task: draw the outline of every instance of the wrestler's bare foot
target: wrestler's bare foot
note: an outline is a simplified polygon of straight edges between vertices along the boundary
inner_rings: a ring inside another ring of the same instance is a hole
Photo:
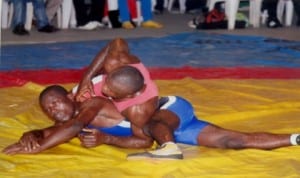
[[[171,142],[167,142],[155,150],[138,153],[135,153],[127,155],[127,160],[131,160],[150,159],[157,159],[170,160],[174,160],[183,159],[183,154],[179,147],[175,143]]]
[[[150,20],[146,21],[141,24],[142,27],[147,28],[162,28],[163,26],[163,25],[154,21]]]

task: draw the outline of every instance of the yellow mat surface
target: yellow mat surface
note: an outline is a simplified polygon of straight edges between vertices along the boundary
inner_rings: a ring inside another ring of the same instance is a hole
[[[180,145],[184,152],[185,159],[177,161],[129,161],[125,159],[127,154],[139,150],[125,149],[104,145],[91,149],[82,148],[77,138],[73,138],[70,142],[36,155],[20,155],[10,156],[0,153],[0,178],[15,177],[45,178],[49,177],[62,178],[66,177],[85,178],[91,177],[114,178],[128,177],[145,178],[179,178],[190,177],[215,178],[300,178],[300,147],[295,146],[266,151],[253,149],[241,150],[228,150],[216,149],[194,146]],[[199,118],[227,128],[250,132],[257,131],[264,131],[276,133],[300,133],[300,80],[195,80],[187,78],[182,80],[162,81],[157,81],[161,95],[180,95],[191,101]],[[52,124],[41,111],[37,100],[39,92],[45,87],[31,83],[21,87],[0,88],[0,150],[8,145],[17,141],[24,131],[50,126]],[[74,84],[67,84],[66,88],[71,88]]]

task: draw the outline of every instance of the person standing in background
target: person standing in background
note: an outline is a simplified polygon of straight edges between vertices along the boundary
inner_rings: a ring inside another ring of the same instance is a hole
[[[106,1],[107,0],[73,0],[75,10],[76,14],[77,25],[78,29],[87,30],[93,30],[97,28],[98,27],[103,27],[102,21],[104,13],[104,9]]]

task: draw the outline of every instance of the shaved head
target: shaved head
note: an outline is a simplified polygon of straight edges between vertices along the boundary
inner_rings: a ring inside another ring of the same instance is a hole
[[[45,98],[51,96],[49,95],[53,95],[66,96],[68,94],[67,90],[61,86],[57,85],[53,85],[49,86],[43,90],[40,94],[39,99],[40,102],[44,100]]]
[[[124,66],[115,70],[108,75],[108,79],[113,88],[118,91],[119,94],[133,94],[141,90],[144,86],[144,78],[140,71],[134,67],[130,66]]]

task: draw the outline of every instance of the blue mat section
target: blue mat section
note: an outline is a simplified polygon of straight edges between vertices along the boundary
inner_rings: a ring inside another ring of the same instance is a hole
[[[214,34],[214,35],[201,32],[185,33],[159,38],[149,38],[127,39],[132,53],[136,55],[149,67],[180,67],[184,66],[203,67],[300,67],[300,42],[272,39],[260,37],[256,37]],[[1,71],[20,69],[24,70],[35,69],[78,69],[87,66],[96,54],[108,41],[89,41],[87,42],[75,42],[48,44],[2,46],[1,62],[0,69]]]

